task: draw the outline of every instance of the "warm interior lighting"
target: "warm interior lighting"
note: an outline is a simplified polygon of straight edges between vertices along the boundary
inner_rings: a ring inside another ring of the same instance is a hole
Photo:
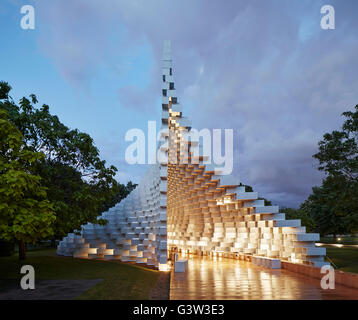
[[[165,272],[170,270],[170,266],[167,264],[159,264],[159,271],[165,271]]]

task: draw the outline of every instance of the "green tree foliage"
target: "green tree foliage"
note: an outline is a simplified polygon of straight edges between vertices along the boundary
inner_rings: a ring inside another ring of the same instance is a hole
[[[21,133],[7,118],[6,112],[0,109],[0,238],[9,241],[17,240],[20,244],[20,258],[25,258],[25,242],[34,243],[40,239],[48,237],[53,234],[52,225],[55,220],[55,217],[52,205],[47,199],[46,189],[41,183],[41,177],[34,173],[34,166],[42,162],[44,157],[43,153],[31,151],[25,144]],[[6,90],[1,89],[0,94],[3,98]]]
[[[301,206],[301,209],[309,215],[315,221],[316,230],[323,234],[331,234],[354,233],[358,231],[358,105],[356,105],[353,112],[349,111],[343,113],[345,121],[340,131],[335,130],[331,133],[327,133],[323,136],[323,140],[319,142],[319,152],[312,156],[319,161],[319,165],[318,169],[325,172],[327,176],[320,187],[313,187],[313,192]]]
[[[337,234],[354,233],[358,231],[358,185],[350,182],[342,175],[330,175],[325,179],[323,181],[322,186],[312,188],[312,193],[305,202],[301,205],[300,210],[313,219],[314,223],[314,229],[322,235],[331,234],[335,235]]]
[[[126,184],[128,185],[118,184],[113,187],[113,191],[112,194],[110,198],[103,202],[100,208],[100,212],[102,212],[106,211],[113,206],[118,203],[136,188],[137,184],[135,184],[130,181]]]
[[[334,131],[331,133],[327,133],[323,136],[323,140],[319,142],[319,152],[312,157],[316,158],[319,162],[319,170],[323,171],[330,175],[337,175],[345,177],[349,182],[358,183],[358,105],[355,105],[355,112],[348,111],[341,114],[346,118],[341,131]]]
[[[99,152],[90,136],[76,129],[70,129],[62,123],[57,116],[51,114],[47,104],[39,108],[34,107],[38,102],[35,95],[30,95],[29,99],[24,97],[17,106],[9,95],[11,88],[6,82],[0,82],[0,108],[7,111],[11,122],[20,130],[29,149],[35,152],[43,152],[45,161],[35,164],[36,173],[42,178],[44,186],[48,188],[48,197],[53,205],[57,217],[54,227],[56,239],[60,238],[72,231],[80,228],[82,224],[89,222],[103,224],[107,222],[101,219],[97,220],[99,214],[126,196],[126,192],[122,190],[124,186],[118,184],[114,178],[117,170],[114,166],[106,166],[106,162],[100,158]]]

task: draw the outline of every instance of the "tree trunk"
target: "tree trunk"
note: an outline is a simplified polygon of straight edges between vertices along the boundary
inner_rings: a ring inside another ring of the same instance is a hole
[[[19,260],[25,260],[26,258],[26,243],[24,241],[20,241],[19,244]]]
[[[56,240],[55,239],[51,239],[51,248],[56,248]]]

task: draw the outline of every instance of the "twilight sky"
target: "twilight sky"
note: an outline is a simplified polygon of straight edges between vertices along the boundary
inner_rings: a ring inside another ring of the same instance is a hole
[[[312,186],[319,185],[323,176],[312,157],[323,134],[339,128],[343,120],[340,113],[352,109],[358,102],[358,19],[358,0],[289,0],[246,1],[234,0],[0,0],[0,79],[9,82],[13,87],[12,97],[17,99],[34,92],[42,103],[47,103],[66,125],[87,132],[93,137],[102,157],[119,169],[118,180],[123,183],[129,180],[139,182],[147,166],[127,165],[124,160],[125,149],[130,144],[123,139],[127,130],[134,128],[147,129],[147,120],[157,120],[159,125],[161,110],[161,55],[163,39],[172,40],[174,74],[180,102],[195,128],[234,128],[234,175],[241,181],[252,186],[261,195],[280,205],[297,207],[310,194]],[[336,30],[323,30],[320,26],[321,17],[320,8],[327,3],[335,8]],[[20,8],[27,4],[34,5],[36,17],[36,30],[22,30]]]

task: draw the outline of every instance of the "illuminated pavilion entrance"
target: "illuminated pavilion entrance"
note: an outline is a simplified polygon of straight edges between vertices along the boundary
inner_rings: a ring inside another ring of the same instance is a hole
[[[254,265],[250,262],[225,258],[202,256],[194,255],[188,261],[188,272],[182,273],[172,273],[170,287],[170,299],[175,300],[289,300],[358,300],[358,290],[345,286],[336,283],[334,290],[324,290],[320,283],[321,279],[314,278],[284,269],[269,269]]]
[[[279,213],[279,206],[265,206],[264,200],[259,200],[257,192],[248,192],[232,177],[217,170],[211,165],[206,164],[198,141],[192,139],[189,141],[185,138],[191,129],[190,121],[184,116],[182,107],[179,103],[174,83],[172,60],[170,52],[170,42],[165,42],[163,57],[162,90],[162,122],[161,141],[158,148],[160,162],[153,165],[136,189],[127,197],[100,217],[109,220],[108,224],[104,226],[89,223],[82,226],[81,235],[70,234],[60,242],[57,252],[60,255],[94,259],[99,258],[144,264],[163,270],[168,270],[168,258],[172,251],[195,254],[199,256],[214,256],[230,258],[251,257],[280,260],[320,267],[324,264],[325,249],[316,247],[314,242],[319,240],[319,235],[306,233],[305,227],[301,225],[300,220],[285,220],[285,213]]]

